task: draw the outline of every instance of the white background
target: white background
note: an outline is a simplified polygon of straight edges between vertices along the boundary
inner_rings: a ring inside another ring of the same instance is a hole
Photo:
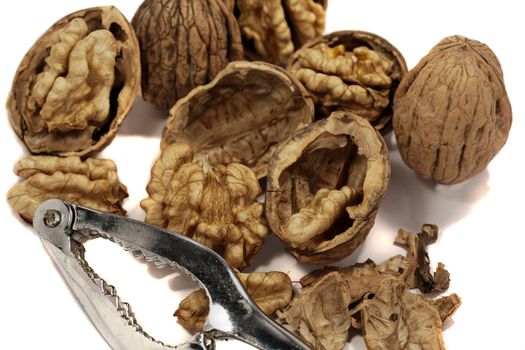
[[[525,62],[523,13],[518,1],[458,1],[444,0],[437,2],[409,1],[358,1],[330,0],[326,30],[359,29],[376,33],[386,38],[402,52],[410,69],[441,39],[451,34],[459,34],[487,43],[500,59],[509,96],[512,104],[514,119],[510,137],[506,145],[484,172],[462,184],[452,186],[434,185],[415,176],[400,160],[393,137],[389,137],[392,165],[392,175],[389,190],[379,213],[376,224],[362,248],[341,264],[346,265],[369,258],[379,262],[401,251],[391,244],[398,227],[417,230],[423,222],[439,224],[441,234],[438,242],[428,250],[433,264],[443,261],[452,275],[451,292],[459,293],[464,303],[445,328],[444,337],[449,349],[524,349],[523,336],[525,305],[522,286],[525,238],[523,223],[524,213],[523,164],[525,147],[524,102]],[[106,345],[80,309],[54,268],[32,230],[9,208],[5,199],[1,199],[0,268],[0,349],[108,349]],[[88,259],[99,273],[115,285],[124,299],[132,304],[142,325],[154,336],[174,344],[188,337],[171,315],[182,298],[194,285],[170,271],[158,270],[147,264],[133,259],[117,247],[103,243],[88,247]],[[128,186],[130,197],[124,203],[130,217],[143,219],[139,203],[146,195],[145,189],[151,165],[156,157],[165,114],[138,100],[114,142],[99,155],[116,160],[121,181]],[[2,3],[0,12],[1,54],[0,75],[0,100],[6,100],[13,75],[22,57],[36,39],[57,20],[68,13],[87,7],[111,4],[105,1],[39,1],[17,0]],[[9,188],[19,180],[12,173],[13,164],[28,153],[9,126],[6,110],[0,112],[0,195],[4,198]],[[257,257],[254,268],[261,271],[275,269],[288,272],[295,281],[307,270],[286,254],[276,238],[270,238],[261,255]],[[114,0],[114,4],[130,19],[141,1]],[[361,338],[354,336],[347,349],[365,349]]]

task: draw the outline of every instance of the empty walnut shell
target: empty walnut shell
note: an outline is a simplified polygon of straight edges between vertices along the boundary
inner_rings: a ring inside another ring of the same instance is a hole
[[[210,82],[230,61],[243,59],[243,50],[239,28],[234,16],[220,0],[145,0],[137,10],[132,20],[133,25],[140,43],[141,51],[142,75],[142,89],[144,99],[160,108],[167,109],[171,108],[179,98],[183,97],[195,87]]]
[[[17,134],[32,153],[50,154],[64,156],[73,155],[86,156],[102,149],[111,142],[140,90],[140,64],[138,43],[133,30],[123,15],[114,7],[100,7],[82,10],[71,14],[56,22],[31,48],[25,55],[16,72],[7,105],[11,124]]]
[[[179,101],[171,110],[163,135],[161,143],[162,148],[177,142],[185,143],[191,146],[196,160],[204,158],[211,164],[241,163],[251,168],[259,179],[266,176],[268,162],[277,144],[297,130],[309,124],[313,120],[314,106],[305,89],[283,69],[267,63],[238,61],[230,63],[210,84],[196,88],[187,96]]]
[[[433,48],[408,74],[399,87],[395,97],[394,110],[394,129],[400,154],[407,165],[418,174],[424,178],[446,184],[451,184],[461,182],[483,171],[506,142],[512,122],[511,106],[505,89],[502,70],[499,61],[491,49],[485,44],[460,36],[452,36],[444,39]]]
[[[282,144],[275,152],[270,162],[266,198],[266,215],[272,230],[287,246],[291,253],[304,263],[323,264],[337,261],[353,252],[363,241],[373,225],[379,205],[387,188],[390,172],[390,167],[387,148],[381,136],[366,120],[348,112],[334,112],[329,118],[318,121],[301,130]]]
[[[236,0],[236,11],[240,28],[242,33],[244,47],[248,58],[254,60],[262,60],[277,64],[285,65],[292,53],[308,41],[323,34],[325,27],[327,1],[321,0]]]
[[[407,72],[406,63],[401,53],[391,44],[380,36],[370,33],[358,31],[342,31],[329,34],[309,42],[293,55],[287,69],[299,80],[314,97],[318,114],[317,118],[327,117],[332,111],[339,110],[349,111],[367,119],[375,128],[384,132],[389,130],[392,113],[393,96],[401,80]]]

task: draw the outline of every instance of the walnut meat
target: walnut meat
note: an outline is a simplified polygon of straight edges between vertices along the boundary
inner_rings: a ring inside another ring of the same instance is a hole
[[[236,0],[239,25],[242,33],[244,46],[247,54],[250,58],[263,60],[278,64],[285,64],[294,51],[310,40],[323,34],[325,28],[326,6],[327,2],[322,0]]]
[[[243,51],[239,28],[234,16],[220,0],[145,0],[137,10],[132,20],[133,27],[137,34],[141,49],[142,77],[142,89],[144,99],[163,109],[168,109],[195,87],[210,82],[230,61],[243,59]]]
[[[183,234],[207,246],[221,254],[233,268],[242,268],[248,265],[253,257],[260,249],[268,231],[263,218],[263,206],[255,200],[262,192],[254,173],[247,167],[237,163],[221,164],[213,166],[205,162],[199,163],[193,161],[193,153],[188,145],[177,143],[165,148],[152,168],[150,181],[147,187],[149,197],[140,203],[146,213],[145,222]]]
[[[284,308],[290,303],[293,293],[292,283],[288,275],[281,272],[254,272],[250,273],[238,273],[237,275],[250,296],[261,310],[267,315],[271,315],[277,310]],[[200,289],[192,293],[182,301],[175,313],[179,321],[185,328],[194,333],[202,331],[209,312],[209,300],[204,290]]]
[[[31,156],[18,161],[14,168],[15,174],[26,179],[9,190],[7,197],[8,202],[13,209],[19,213],[24,220],[31,222],[38,206],[48,199],[57,198],[95,209],[121,215],[125,214],[122,204],[123,200],[128,196],[126,186],[118,181],[116,165],[110,160],[88,158],[83,161],[77,156],[72,156],[64,158],[51,156]]]
[[[483,171],[506,142],[511,125],[512,117],[511,106],[504,86],[503,75],[498,59],[488,46],[477,41],[458,36],[452,36],[444,39],[433,48],[408,74],[399,87],[395,96],[393,125],[400,154],[407,165],[419,175],[427,179],[446,184],[451,184],[463,181]]]
[[[356,31],[342,31],[329,34],[309,42],[295,53],[289,62],[288,69],[306,88],[314,98],[318,112],[318,118],[327,117],[332,111],[339,110],[350,111],[366,119],[379,130],[383,129],[388,130],[392,116],[392,103],[394,94],[401,80],[407,71],[406,63],[402,55],[396,48],[383,38],[371,33]]]
[[[347,112],[334,112],[329,118],[318,121],[301,130],[282,144],[275,152],[270,163],[267,187],[266,214],[272,230],[288,247],[292,254],[302,261],[308,263],[323,264],[339,260],[354,251],[364,240],[374,223],[377,211],[387,187],[390,171],[387,148],[380,134],[364,119]]]
[[[209,84],[195,89],[172,108],[161,141],[161,148],[176,142],[186,143],[192,147],[196,159],[205,159],[211,164],[241,163],[251,168],[258,178],[266,176],[268,162],[278,143],[300,128],[304,127],[312,121],[314,112],[313,105],[302,85],[280,68],[263,62],[253,63],[240,61],[231,63]]]
[[[123,15],[115,7],[101,7],[82,10],[71,14],[56,22],[31,48],[25,55],[16,72],[7,105],[11,124],[17,134],[32,153],[50,154],[64,156],[73,155],[86,156],[100,150],[110,143],[134,102],[136,96],[140,90],[140,64],[138,44],[134,31]]]

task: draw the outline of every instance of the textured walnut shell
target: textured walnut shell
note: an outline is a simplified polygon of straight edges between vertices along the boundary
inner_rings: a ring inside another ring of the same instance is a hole
[[[271,159],[267,184],[266,215],[272,230],[287,246],[291,253],[301,261],[314,264],[324,264],[337,261],[351,253],[362,243],[373,225],[378,208],[386,190],[390,173],[390,167],[387,148],[381,136],[366,120],[348,112],[334,112],[329,118],[318,121],[301,130],[280,145]]]
[[[283,69],[267,63],[238,61],[230,63],[210,84],[196,88],[187,96],[179,101],[172,109],[163,133],[161,144],[162,149],[175,142],[181,142],[190,145],[194,153],[195,159],[206,159],[211,164],[241,163],[251,168],[259,179],[266,176],[268,162],[277,144],[294,132],[310,123],[313,119],[314,108],[311,100],[302,86]]]
[[[460,36],[452,36],[444,39],[433,48],[408,74],[399,87],[395,97],[394,110],[394,129],[400,154],[407,165],[422,177],[446,184],[451,184],[463,181],[483,171],[506,142],[512,122],[511,106],[504,86],[502,69],[496,56],[485,44]]]
[[[308,42],[292,56],[287,68],[307,89],[312,95],[316,104],[317,113],[316,118],[322,118],[328,116],[332,111],[341,110],[352,112],[367,119],[375,128],[384,132],[389,130],[392,113],[393,96],[401,80],[407,72],[407,66],[401,53],[385,39],[375,34],[359,31],[340,31],[328,34]]]
[[[57,22],[40,37],[23,58],[16,72],[7,104],[11,124],[17,134],[32,153],[66,156],[72,155],[87,156],[102,149],[110,143],[131,107],[140,91],[140,64],[138,42],[131,26],[120,12],[114,7],[99,7],[78,11],[63,18]]]
[[[132,24],[140,43],[142,70],[142,90],[144,99],[163,109],[169,109],[175,104],[177,100],[183,97],[195,87],[210,82],[230,61],[243,59],[243,51],[239,28],[234,16],[220,0],[145,0],[137,10],[132,20]]]
[[[235,10],[241,31],[247,57],[251,60],[261,60],[281,65],[285,65],[292,53],[308,41],[323,34],[325,27],[327,1],[321,0],[236,0]]]

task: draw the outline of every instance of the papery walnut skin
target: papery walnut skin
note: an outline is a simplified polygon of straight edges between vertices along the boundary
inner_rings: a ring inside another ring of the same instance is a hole
[[[400,154],[407,165],[423,178],[446,184],[459,183],[483,171],[506,142],[512,122],[511,106],[505,89],[501,67],[497,58],[487,45],[461,36],[452,36],[444,39],[439,43],[410,71],[397,90],[394,103],[394,129]]]
[[[325,22],[327,1],[319,0],[236,0],[236,10],[238,14],[238,20],[247,57],[251,60],[262,60],[276,64],[285,65],[292,53],[308,41],[323,34],[325,26]]]
[[[313,119],[313,104],[307,93],[301,85],[283,69],[267,63],[239,61],[230,63],[210,84],[196,88],[189,95],[182,99],[172,108],[162,136],[161,147],[164,148],[175,142],[182,142],[191,146],[196,159],[204,159],[211,164],[241,163],[251,168],[259,179],[266,176],[268,163],[273,152],[279,143],[294,132],[310,123]]]
[[[238,60],[243,58],[243,51],[238,24],[233,15],[220,0],[145,0],[137,10],[133,18],[132,22],[141,46],[142,80],[142,89],[144,99],[163,109],[169,109],[180,99],[197,86],[205,84],[212,80],[230,61]]]
[[[285,243],[292,254],[302,262],[317,264],[325,264],[339,260],[353,252],[364,240],[373,225],[378,208],[386,190],[390,173],[390,167],[387,148],[382,137],[366,120],[347,112],[334,112],[329,118],[318,121],[299,131],[280,145],[273,155],[269,168],[266,198],[266,214],[272,231]]]
[[[327,117],[332,111],[341,110],[352,112],[367,119],[376,128],[384,133],[390,130],[393,96],[400,82],[407,71],[406,63],[401,53],[391,44],[383,38],[375,34],[358,31],[341,31],[328,34],[308,42],[291,57],[287,69],[304,84],[307,89],[312,95],[316,104],[316,119]]]
[[[121,204],[128,195],[126,187],[118,181],[116,165],[110,160],[89,158],[83,161],[77,156],[72,156],[64,158],[49,156],[31,156],[18,161],[14,168],[15,174],[24,178],[24,181],[12,187],[7,194],[7,198],[11,207],[20,214],[25,221],[31,222],[38,206],[46,200],[56,198],[68,201],[99,210],[122,215],[126,214]]]
[[[11,124],[16,133],[32,153],[66,156],[72,155],[87,156],[101,150],[110,143],[134,102],[136,95],[140,93],[140,63],[138,43],[133,30],[123,15],[114,7],[99,7],[78,11],[67,16],[57,22],[43,34],[25,55],[17,70],[7,104]]]
[[[193,161],[193,152],[187,144],[175,143],[163,149],[159,158],[153,166],[147,190],[149,197],[141,201],[141,206],[146,213],[145,222],[186,235],[218,252],[234,268],[242,268],[248,265],[253,257],[260,249],[268,231],[263,218],[263,207],[256,199],[262,192],[254,173],[244,165],[236,163],[220,164],[213,166],[203,160],[199,163]]]

